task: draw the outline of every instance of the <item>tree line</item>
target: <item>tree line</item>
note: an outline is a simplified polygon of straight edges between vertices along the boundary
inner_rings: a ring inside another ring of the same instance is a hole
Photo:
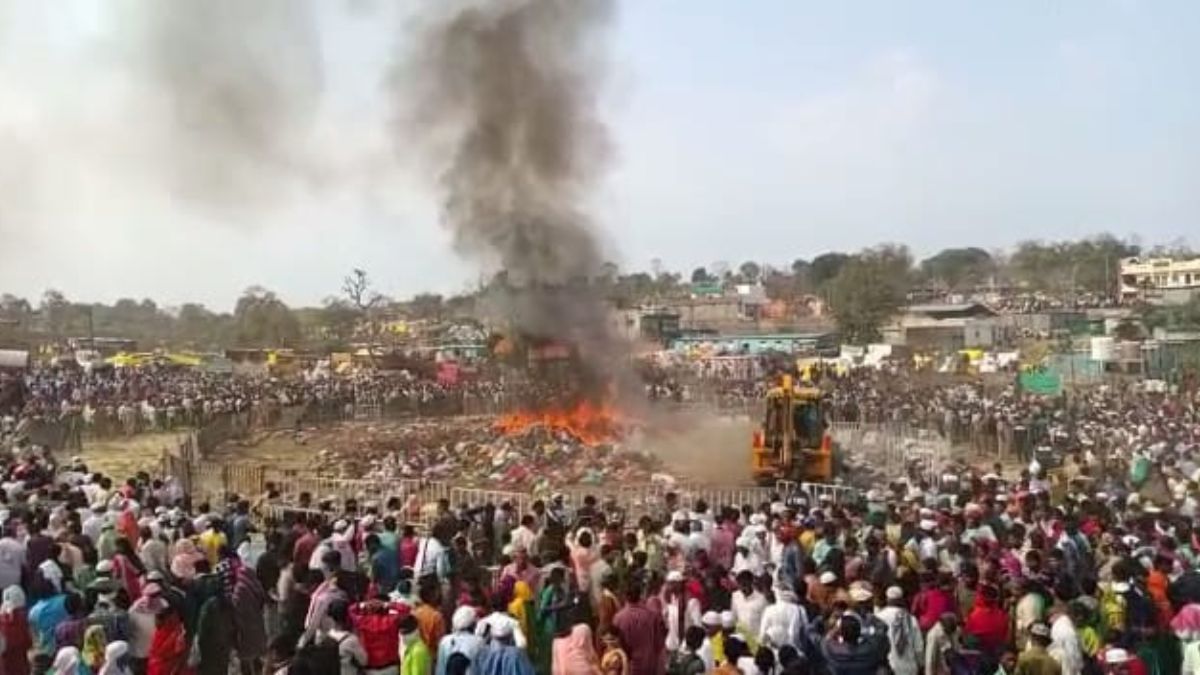
[[[879,327],[916,292],[968,292],[983,287],[1045,292],[1064,297],[1081,294],[1114,294],[1121,259],[1140,254],[1187,257],[1194,254],[1181,244],[1144,250],[1137,244],[1107,234],[1079,240],[1023,242],[1010,251],[990,251],[975,247],[948,248],[917,262],[907,245],[884,244],[855,252],[832,251],[779,266],[757,261],[744,261],[735,267],[723,261],[696,267],[688,274],[666,269],[660,260],[651,261],[650,269],[625,272],[611,262],[585,282],[618,307],[660,302],[707,292],[722,292],[740,284],[760,284],[771,301],[794,302],[815,296],[826,302],[845,340],[856,342],[878,339]],[[0,296],[0,331],[16,326],[26,335],[46,339],[95,336],[128,337],[145,346],[171,345],[207,349],[235,346],[338,347],[357,341],[378,340],[389,317],[439,320],[472,316],[477,299],[505,280],[502,273],[473,292],[448,297],[425,292],[399,302],[376,291],[367,272],[356,268],[342,280],[341,289],[317,307],[290,308],[276,293],[259,285],[246,289],[229,312],[216,311],[196,302],[166,309],[151,299],[121,298],[111,305],[71,301],[59,290],[49,289],[35,302],[6,293]]]

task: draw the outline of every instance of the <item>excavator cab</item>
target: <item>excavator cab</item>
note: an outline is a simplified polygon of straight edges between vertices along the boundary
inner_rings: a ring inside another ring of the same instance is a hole
[[[781,386],[772,389],[766,394],[764,417],[761,428],[755,432],[752,442],[752,473],[756,481],[765,484],[778,480],[789,480],[813,482],[830,482],[833,477],[832,443],[827,431],[824,406],[824,396],[820,390],[808,387],[793,387],[790,377],[784,377]]]

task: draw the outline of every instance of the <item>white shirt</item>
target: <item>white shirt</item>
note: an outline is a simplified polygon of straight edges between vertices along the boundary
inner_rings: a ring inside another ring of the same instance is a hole
[[[710,637],[706,636],[697,654],[705,664],[705,673],[710,672],[715,669],[717,665],[715,661]]]
[[[511,543],[514,548],[524,548],[528,554],[533,554],[537,538],[537,534],[525,526],[521,526],[512,532],[511,537]]]
[[[923,636],[916,618],[910,613],[899,608],[889,606],[876,611],[876,615],[888,628],[888,636],[890,644],[889,659],[889,664],[895,675],[918,675],[921,667],[924,654]],[[900,632],[897,628],[901,625],[902,621],[908,623],[908,643],[903,650],[899,649],[897,642]]]
[[[799,649],[799,641],[803,628],[807,623],[806,611],[798,603],[779,601],[766,607],[762,613],[760,627],[758,633],[758,642],[763,645],[767,637],[774,634],[782,637],[782,642],[771,641],[771,646],[777,650],[785,645],[790,645]]]
[[[95,545],[102,531],[105,520],[103,516],[94,513],[84,520],[81,526],[82,533]]]
[[[731,608],[735,616],[737,626],[745,631],[747,635],[755,636],[759,634],[763,615],[767,605],[766,597],[756,590],[752,592],[747,598],[740,589],[732,594]]]
[[[663,618],[667,626],[666,648],[672,652],[680,649],[683,644],[683,631],[692,626],[700,626],[702,616],[699,601],[694,598],[688,599],[685,603],[683,610],[685,614],[680,631],[679,602],[663,598]]]
[[[12,537],[2,537],[0,541],[0,588],[19,585],[21,581],[22,569],[25,563],[26,555],[25,547]]]
[[[415,576],[416,580],[429,575],[441,574],[439,560],[444,556],[445,548],[435,537],[426,537],[421,539],[417,556],[414,563]]]
[[[1063,675],[1078,675],[1082,672],[1083,664],[1083,658],[1077,632],[1073,623],[1069,616],[1063,614],[1056,618],[1051,627],[1051,643],[1047,650],[1048,654],[1060,663]]]

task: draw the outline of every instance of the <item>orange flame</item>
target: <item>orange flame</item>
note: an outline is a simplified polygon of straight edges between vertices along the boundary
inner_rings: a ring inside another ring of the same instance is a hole
[[[584,401],[569,409],[551,409],[535,411],[520,411],[502,416],[495,425],[498,430],[507,435],[518,435],[533,427],[543,427],[553,431],[568,433],[587,445],[596,445],[614,440],[620,433],[619,415],[616,410],[607,404]]]

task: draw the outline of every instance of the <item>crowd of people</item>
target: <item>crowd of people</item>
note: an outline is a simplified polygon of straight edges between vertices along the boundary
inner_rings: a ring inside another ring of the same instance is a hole
[[[194,368],[148,366],[91,370],[75,368],[36,368],[24,373],[0,373],[0,437],[18,435],[31,427],[52,428],[57,434],[47,437],[46,444],[69,448],[80,448],[84,436],[111,437],[198,427],[230,413],[245,417],[247,424],[266,428],[278,422],[281,409],[304,407],[321,421],[353,417],[355,409],[366,406],[393,413],[449,414],[463,412],[466,406],[482,410],[498,407],[515,387],[493,380],[466,380],[451,384],[402,372],[386,373],[368,371],[318,377],[241,377],[226,373],[210,373]]]
[[[979,454],[1020,458],[1027,462],[1044,455],[1061,459],[1089,455],[1127,464],[1146,458],[1194,467],[1194,456],[1200,454],[1200,395],[1195,391],[1153,391],[1138,383],[1098,387],[1057,397],[1034,396],[1022,393],[1015,383],[989,388],[981,384],[919,385],[911,378],[889,376],[867,368],[836,377],[830,388],[830,418],[840,421],[907,425],[912,428],[933,430],[958,445],[972,446]]]
[[[439,504],[427,530],[405,524],[406,503],[310,502],[306,509],[260,511],[263,502],[231,497],[226,504],[191,504],[175,483],[140,474],[123,481],[91,472],[77,460],[61,464],[29,447],[17,447],[5,466],[0,494],[0,673],[7,675],[228,675],[232,672],[278,675],[518,675],[811,674],[1043,675],[1200,673],[1200,538],[1193,528],[1200,489],[1179,467],[1162,466],[1165,496],[1151,498],[1134,490],[1130,477],[1086,460],[1065,491],[1052,490],[1039,471],[972,470],[935,488],[900,480],[843,503],[783,493],[761,504],[689,504],[674,494],[634,522],[613,500],[589,498],[570,505],[559,494],[520,513],[510,504]]]

